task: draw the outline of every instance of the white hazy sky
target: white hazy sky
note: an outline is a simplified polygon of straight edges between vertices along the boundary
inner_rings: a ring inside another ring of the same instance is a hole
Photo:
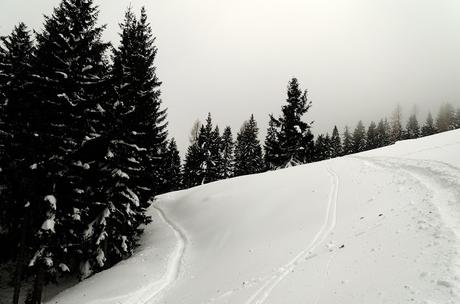
[[[358,119],[368,122],[388,114],[398,102],[409,112],[416,102],[420,109],[436,108],[439,103],[447,101],[460,106],[460,0],[220,0],[94,0],[101,10],[100,24],[108,24],[104,38],[118,44],[118,23],[122,20],[125,9],[130,3],[137,11],[143,4],[147,8],[159,50],[157,61],[158,75],[163,82],[162,99],[168,110],[170,136],[175,136],[182,151],[187,147],[190,127],[197,118],[204,120],[209,110],[222,130],[225,125],[230,125],[235,133],[243,121],[253,112],[261,129],[261,140],[266,132],[268,113],[278,113],[285,98],[287,81],[293,76],[298,77],[302,85],[308,92],[314,106],[305,119],[315,120],[314,133],[329,131],[336,123],[341,129],[347,124],[354,126]],[[0,0],[0,35],[8,34],[16,22],[23,21],[30,27],[40,31],[44,13],[49,15],[59,0]]]

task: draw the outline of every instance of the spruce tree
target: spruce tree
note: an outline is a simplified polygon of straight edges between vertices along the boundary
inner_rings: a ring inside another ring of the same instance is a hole
[[[312,104],[307,99],[307,91],[301,91],[297,78],[294,78],[289,82],[287,94],[287,104],[282,107],[282,114],[280,118],[276,119],[273,118],[273,124],[277,131],[277,139],[279,147],[279,154],[275,154],[267,155],[268,159],[273,159],[273,162],[269,164],[269,167],[278,168],[292,166],[305,163],[312,160],[313,135],[310,133],[311,124],[303,121],[302,116],[308,111]],[[265,153],[272,153],[269,148]]]
[[[343,152],[343,149],[341,140],[339,132],[337,126],[334,126],[331,139],[331,157],[333,158],[341,156]]]
[[[402,110],[400,105],[397,105],[396,109],[395,109],[391,118],[390,141],[393,143],[402,139],[403,139],[402,115]]]
[[[353,153],[353,138],[351,134],[350,133],[348,126],[346,126],[344,132],[343,139],[344,137],[343,144],[343,155],[347,155]]]
[[[355,129],[353,133],[353,140],[352,149],[353,153],[358,153],[364,151],[366,148],[366,133],[365,128],[361,120],[359,122]]]
[[[388,145],[391,143],[390,134],[390,127],[388,122],[386,118],[384,119],[386,120],[381,119],[378,124],[377,126],[376,133],[377,139],[376,141],[377,147],[383,147]]]
[[[436,119],[436,128],[438,132],[443,132],[455,129],[455,111],[453,107],[450,103],[446,103],[442,105],[441,106]]]
[[[31,247],[34,252],[30,267],[35,276],[34,292],[31,301],[38,304],[41,300],[41,292],[44,281],[70,269],[76,261],[83,261],[90,247],[84,244],[82,233],[91,228],[89,215],[95,208],[97,198],[93,197],[96,188],[84,177],[97,166],[94,155],[85,155],[80,152],[87,143],[103,136],[102,120],[105,111],[102,106],[106,90],[107,62],[105,56],[108,44],[102,42],[101,38],[104,27],[96,26],[98,12],[97,7],[89,0],[63,0],[50,17],[46,17],[43,31],[37,35],[37,45],[36,56],[33,64],[36,71],[34,81],[38,111],[41,117],[32,123],[35,133],[37,162],[32,165],[36,179],[41,182],[36,197],[30,202],[35,213],[36,223],[33,228],[37,232]]]
[[[367,137],[366,144],[366,149],[369,150],[374,149],[379,147],[379,140],[378,136],[377,125],[372,121],[369,126],[368,129],[366,139]]]
[[[192,143],[188,148],[186,153],[184,165],[182,185],[186,188],[193,187],[202,184],[203,178],[202,170],[201,166],[204,161],[204,154],[201,149],[198,143],[198,137],[196,141]]]
[[[437,133],[436,127],[435,127],[431,112],[429,113],[428,113],[426,121],[421,130],[421,136],[429,136],[434,134]]]
[[[315,142],[314,159],[316,161],[320,161],[325,160],[330,158],[330,148],[329,144],[330,140],[328,140],[328,136],[326,136],[322,134],[321,134],[319,135],[318,135]]]
[[[179,190],[181,189],[182,173],[181,163],[180,156],[175,139],[173,138],[169,141],[165,155],[164,160],[164,164],[163,169],[164,167],[165,184],[163,188],[163,192],[167,192]]]
[[[269,115],[269,125],[266,136],[264,144],[264,162],[266,170],[272,170],[276,169],[279,163],[280,153],[281,155],[280,147],[280,143],[278,138],[279,130],[278,126],[279,124],[277,120],[275,119],[273,115]]]
[[[232,135],[231,129],[228,125],[224,130],[221,140],[221,145],[220,149],[221,159],[220,176],[223,180],[231,177],[233,177],[234,172],[234,143]]]
[[[235,176],[239,176],[244,175],[258,173],[263,170],[262,148],[258,139],[258,127],[253,115],[252,114],[248,121],[244,122],[237,136],[235,151]]]
[[[460,107],[458,108],[457,109],[455,115],[455,124],[454,122],[455,129],[459,129],[460,127]]]
[[[406,128],[406,134],[405,134],[407,139],[414,139],[420,137],[420,128],[415,114],[412,114],[409,118]]]

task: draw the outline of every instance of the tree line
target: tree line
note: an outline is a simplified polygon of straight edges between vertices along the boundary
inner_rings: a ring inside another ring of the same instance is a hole
[[[0,263],[14,263],[11,280],[14,287],[13,303],[18,303],[22,282],[29,279],[33,281],[32,288],[28,291],[26,303],[41,303],[43,287],[47,282],[55,282],[62,275],[77,275],[82,279],[111,266],[132,254],[139,241],[143,225],[149,223],[150,219],[146,212],[151,197],[175,189],[176,165],[180,160],[174,139],[168,140],[166,110],[162,108],[159,88],[161,84],[156,74],[154,62],[157,50],[145,9],[138,16],[129,8],[120,27],[120,45],[115,48],[101,39],[105,27],[97,25],[98,11],[92,0],[63,0],[44,21],[43,30],[32,35],[24,23],[18,24],[9,35],[0,39],[0,245]]]

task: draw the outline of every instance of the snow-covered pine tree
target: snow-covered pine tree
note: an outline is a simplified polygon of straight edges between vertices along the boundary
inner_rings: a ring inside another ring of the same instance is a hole
[[[203,180],[202,170],[201,166],[204,161],[204,154],[201,149],[198,143],[199,135],[199,131],[196,141],[192,142],[188,148],[185,158],[184,165],[182,185],[186,188],[194,187],[201,184]]]
[[[329,158],[329,150],[327,136],[323,135],[325,134],[321,134],[317,136],[314,147],[315,147],[314,154],[314,160],[316,161],[320,161],[325,160]]]
[[[34,131],[31,126],[31,122],[37,119],[36,103],[33,94],[34,90],[32,80],[33,71],[31,65],[33,57],[34,49],[30,34],[25,24],[19,23],[9,36],[0,38],[0,116],[0,138],[1,142],[0,153],[0,194],[2,198],[0,202],[0,241],[4,249],[0,254],[0,261],[7,259],[16,258],[16,270],[14,276],[14,288],[13,303],[18,303],[24,266],[27,253],[28,241],[32,238],[30,228],[33,219],[29,210],[29,202],[37,195],[35,178],[30,167],[35,161],[35,140]]]
[[[420,137],[420,129],[418,121],[415,114],[412,114],[409,118],[408,123],[407,121],[405,136],[408,139],[414,139]]]
[[[359,121],[353,133],[353,143],[352,147],[353,153],[357,153],[366,150],[366,133],[365,128],[362,122],[363,121]]]
[[[61,272],[67,272],[78,257],[86,254],[81,235],[85,226],[82,220],[93,208],[96,203],[93,199],[94,188],[84,177],[87,171],[95,166],[93,155],[84,159],[80,152],[85,144],[102,135],[103,100],[105,91],[104,87],[107,73],[107,62],[105,56],[108,44],[102,42],[101,38],[104,27],[97,26],[98,9],[91,0],[63,0],[50,17],[46,17],[43,31],[37,35],[37,49],[34,64],[36,74],[34,79],[40,118],[33,122],[37,137],[36,154],[39,160],[31,166],[35,170],[40,182],[39,193],[31,203],[38,209],[37,216],[38,226],[36,242],[33,247],[35,253],[33,262],[36,280],[33,302],[40,302],[41,288],[45,274],[53,276]],[[55,210],[51,211],[49,205],[53,205]]]
[[[238,134],[235,149],[235,176],[247,175],[262,172],[263,170],[262,148],[258,139],[258,127],[253,115],[251,115],[249,120],[244,122]]]
[[[264,156],[265,170],[275,170],[280,162],[279,157],[280,159],[280,145],[278,137],[279,131],[278,122],[273,115],[269,115],[269,125],[266,136],[264,144],[264,152],[265,150]]]
[[[377,126],[374,121],[372,121],[369,126],[367,132],[366,148],[367,150],[374,149],[380,146],[379,145],[379,144],[377,132]]]
[[[456,129],[459,129],[460,127],[460,107],[458,108],[457,109],[455,115],[455,121],[454,125]]]
[[[337,126],[334,126],[331,139],[331,157],[333,158],[341,156],[343,152],[342,142],[340,136]]]
[[[347,155],[353,153],[353,138],[351,134],[350,133],[348,126],[345,126],[345,128],[343,138],[343,155]]]
[[[377,146],[380,147],[386,146],[390,144],[391,140],[390,139],[390,129],[389,124],[386,118],[384,119],[386,120],[381,119],[378,124],[377,127],[376,131],[377,141]]]
[[[443,132],[455,129],[455,111],[453,106],[449,103],[444,103],[442,106],[441,104],[438,114],[436,118],[436,128],[438,132]]]
[[[393,143],[402,139],[403,137],[402,116],[402,110],[400,105],[397,105],[392,115],[391,120],[390,139],[392,143]]]
[[[312,156],[313,136],[310,131],[311,123],[307,123],[302,120],[302,116],[308,111],[311,105],[307,98],[307,91],[301,91],[297,78],[293,78],[288,84],[287,97],[287,104],[282,107],[282,114],[280,118],[274,120],[274,124],[278,130],[277,135],[279,146],[279,156],[274,159],[274,167],[279,168],[298,165],[311,161]],[[272,154],[269,158],[274,158]],[[265,152],[271,152],[269,149]]]
[[[437,133],[436,127],[435,127],[431,112],[429,112],[427,116],[427,118],[421,130],[421,136],[428,136]]]
[[[164,159],[164,171],[165,169],[164,176],[166,177],[165,181],[166,183],[163,192],[167,192],[179,190],[181,189],[182,173],[181,161],[180,156],[175,139],[173,137],[169,142],[167,148]]]
[[[221,140],[220,155],[221,153],[220,173],[220,178],[225,179],[233,177],[234,172],[234,143],[232,135],[231,129],[228,125],[224,130]]]

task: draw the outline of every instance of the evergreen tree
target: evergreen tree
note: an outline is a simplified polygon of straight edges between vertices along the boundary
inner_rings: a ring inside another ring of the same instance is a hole
[[[176,191],[181,189],[182,174],[181,165],[181,161],[180,156],[175,139],[173,137],[169,142],[164,158],[164,176],[166,177],[165,181],[166,183],[164,187],[164,192]]]
[[[280,118],[276,119],[273,118],[273,127],[271,131],[276,130],[276,138],[279,148],[279,153],[273,154],[268,143],[265,146],[270,148],[265,150],[268,154],[266,159],[271,160],[268,168],[277,168],[298,165],[312,160],[313,136],[310,131],[311,124],[302,121],[302,116],[308,111],[312,104],[307,99],[307,92],[301,90],[297,79],[293,78],[288,85],[287,100],[287,104],[282,107],[282,114]]]
[[[185,188],[190,188],[202,184],[203,178],[201,165],[204,161],[204,154],[201,149],[198,143],[198,137],[197,140],[188,147],[187,152],[185,158],[183,174],[183,179],[182,183]]]
[[[316,161],[320,161],[325,160],[330,158],[330,140],[328,135],[319,134],[315,142],[315,147],[314,160]]]
[[[366,145],[366,149],[369,150],[374,149],[379,147],[379,140],[377,126],[372,120],[368,128],[366,139],[367,137]]]
[[[420,128],[415,114],[412,114],[409,118],[406,128],[406,138],[408,139],[412,139],[419,138],[420,136]]]
[[[339,132],[337,126],[334,126],[331,139],[331,157],[333,158],[341,156],[343,152],[342,144]]]
[[[4,249],[0,254],[0,262],[11,259],[16,257],[16,268],[13,281],[14,287],[13,303],[18,303],[24,267],[28,255],[27,246],[32,237],[30,228],[30,224],[33,220],[28,203],[37,196],[37,186],[33,172],[30,167],[35,161],[35,141],[34,130],[30,123],[38,118],[34,96],[34,90],[32,80],[33,71],[31,66],[33,59],[34,47],[28,30],[24,23],[19,23],[9,36],[0,39],[0,187],[0,241]]]
[[[402,115],[402,110],[400,105],[397,105],[396,109],[395,109],[391,118],[390,141],[393,143],[402,139],[403,139]]]
[[[277,127],[279,124],[277,120],[271,114],[269,117],[269,125],[266,136],[264,144],[264,162],[266,170],[272,170],[276,169],[279,161],[280,154],[281,154],[278,136],[279,132],[279,128]]]
[[[353,153],[363,152],[366,148],[366,133],[365,128],[361,120],[359,122],[353,133],[353,143],[352,147]]]
[[[390,134],[390,127],[387,119],[385,117],[385,120],[381,119],[377,127],[376,133],[377,139],[376,141],[377,147],[381,147],[389,145],[391,143]]]
[[[351,134],[350,133],[348,126],[346,126],[345,129],[343,139],[344,137],[343,144],[343,155],[347,155],[353,153],[353,138]]]
[[[36,233],[34,241],[30,246],[34,252],[29,268],[35,275],[35,282],[31,302],[40,303],[43,283],[48,278],[52,279],[59,273],[68,271],[74,263],[86,255],[90,247],[85,245],[82,235],[92,228],[89,217],[97,201],[93,196],[95,188],[85,177],[90,170],[94,170],[97,166],[94,155],[87,157],[80,152],[84,145],[102,136],[103,101],[107,71],[107,62],[104,55],[109,45],[101,41],[103,28],[96,25],[98,13],[97,7],[89,0],[63,0],[50,17],[46,17],[43,32],[37,35],[37,47],[35,59],[33,63],[36,70],[34,81],[38,111],[41,117],[31,123],[36,139],[36,162],[32,166],[36,178],[40,183],[36,197],[31,202],[36,224],[33,228]]]
[[[434,123],[431,113],[432,112],[428,113],[426,121],[424,125],[421,130],[421,136],[428,136],[437,133],[436,126],[435,128]]]
[[[455,111],[453,107],[450,103],[444,103],[446,104],[441,105],[438,115],[436,119],[436,128],[438,132],[443,132],[455,129]]]
[[[454,125],[456,129],[459,129],[460,127],[460,107],[458,108],[457,109],[455,115],[455,121]]]
[[[252,114],[248,121],[244,122],[237,136],[235,151],[235,176],[239,176],[244,175],[258,173],[263,170],[262,148],[258,139],[258,127],[253,115]]]
[[[224,131],[222,136],[221,143],[220,151],[221,157],[221,161],[220,176],[223,180],[232,177],[234,173],[234,142],[232,136],[231,127],[227,126]]]

